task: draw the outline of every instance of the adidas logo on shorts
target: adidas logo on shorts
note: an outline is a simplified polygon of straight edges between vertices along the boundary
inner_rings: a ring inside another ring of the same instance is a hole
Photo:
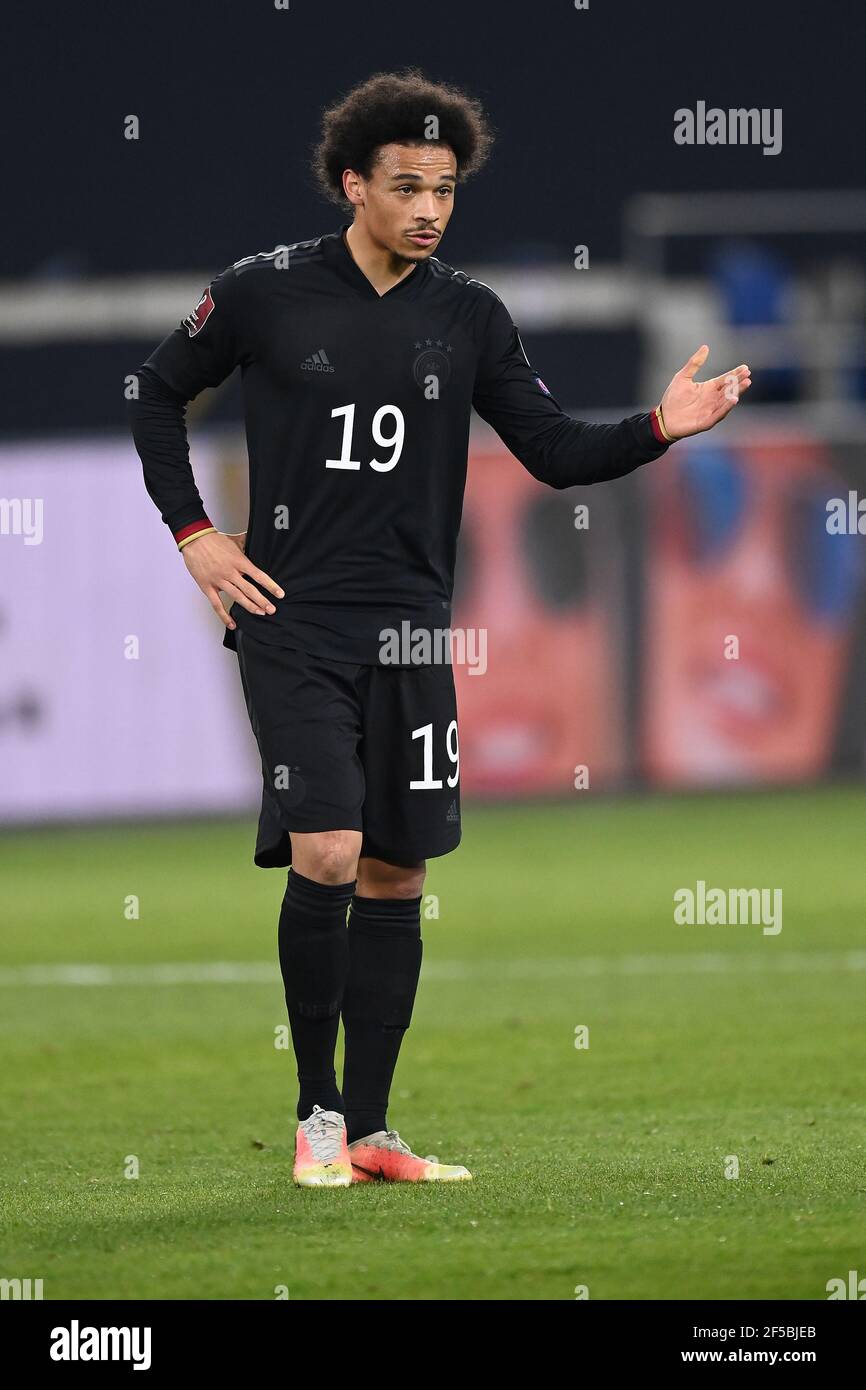
[[[319,349],[308,357],[301,364],[301,370],[311,371],[325,373],[333,373],[336,369],[331,365],[324,349]]]
[[[450,805],[446,817],[446,821],[449,823],[459,823],[460,818],[456,800],[453,800]]]

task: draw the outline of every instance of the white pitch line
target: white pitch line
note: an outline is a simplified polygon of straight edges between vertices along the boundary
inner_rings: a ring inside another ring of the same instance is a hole
[[[781,951],[770,942],[761,953],[642,955],[501,961],[432,961],[424,965],[421,979],[432,982],[553,980],[565,977],[574,979],[608,977],[726,974],[859,972],[866,970],[866,951],[797,953]],[[230,961],[120,965],[78,964],[27,965],[0,970],[0,987],[47,986],[105,987],[228,984],[278,985],[281,981],[276,961]]]

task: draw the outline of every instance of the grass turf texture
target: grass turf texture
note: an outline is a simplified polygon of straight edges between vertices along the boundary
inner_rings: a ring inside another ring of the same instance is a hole
[[[862,1090],[864,973],[850,953],[861,947],[866,865],[862,851],[865,796],[850,789],[811,793],[614,801],[565,807],[469,809],[461,851],[432,864],[426,890],[439,898],[439,919],[425,921],[425,977],[397,1076],[389,1118],[420,1153],[469,1164],[476,1181],[438,1188],[364,1184],[347,1191],[298,1191],[290,1185],[294,1096],[292,1055],[273,1046],[284,1012],[275,954],[275,925],[283,878],[250,865],[253,824],[171,825],[6,835],[0,853],[4,905],[0,986],[3,1185],[0,1277],[44,1278],[45,1298],[271,1299],[283,1284],[292,1299],[572,1299],[579,1284],[595,1299],[823,1299],[828,1278],[866,1271],[866,1146]],[[274,960],[271,983],[75,986],[22,984],[8,970],[40,962],[126,965]],[[782,887],[785,926],[774,938],[754,926],[675,926],[672,893],[701,879],[713,886]],[[123,917],[127,894],[140,897],[140,920]],[[574,1048],[575,1026],[589,1025],[589,1049]],[[128,1154],[140,1161],[138,1180],[123,1177]],[[739,1179],[724,1177],[728,1155],[739,1157]]]

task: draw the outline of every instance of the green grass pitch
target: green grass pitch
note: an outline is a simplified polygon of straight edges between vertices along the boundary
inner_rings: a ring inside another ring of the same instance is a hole
[[[420,1153],[469,1164],[475,1181],[443,1188],[363,1184],[346,1191],[298,1191],[291,1186],[294,1084],[292,1054],[273,1045],[284,1011],[275,953],[275,926],[284,875],[251,866],[253,821],[13,833],[0,843],[3,927],[0,966],[0,1080],[3,1154],[0,1277],[43,1278],[45,1298],[274,1299],[284,1287],[290,1299],[569,1300],[585,1285],[591,1299],[825,1299],[828,1279],[866,1270],[866,1133],[862,1085],[866,1038],[864,920],[866,795],[854,789],[811,792],[583,802],[556,807],[466,809],[462,849],[430,865],[427,892],[438,896],[438,919],[424,921],[425,973],[394,1087],[390,1120]],[[783,889],[783,931],[770,937],[757,926],[676,926],[672,893],[701,879],[715,886]],[[111,966],[103,984],[77,983],[57,966]],[[226,982],[202,979],[203,967],[227,962]],[[139,919],[124,917],[127,896],[138,895]],[[574,1047],[578,1026],[589,1028],[589,1047]],[[131,1156],[140,1176],[124,1176]]]

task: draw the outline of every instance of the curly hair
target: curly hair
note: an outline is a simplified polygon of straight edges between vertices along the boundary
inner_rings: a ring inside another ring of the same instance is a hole
[[[377,73],[353,88],[348,94],[323,112],[321,136],[313,152],[312,168],[319,188],[326,198],[345,207],[347,203],[342,184],[343,171],[350,168],[368,179],[372,175],[379,147],[389,143],[415,145],[429,143],[449,145],[456,158],[458,180],[462,181],[479,170],[487,159],[494,138],[491,126],[479,102],[454,86],[432,82],[416,67],[396,73]],[[438,118],[438,138],[430,142],[425,134],[431,116]]]

